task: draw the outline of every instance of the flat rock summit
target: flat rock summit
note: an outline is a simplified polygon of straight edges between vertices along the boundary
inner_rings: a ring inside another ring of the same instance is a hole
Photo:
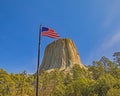
[[[78,64],[81,68],[85,68],[85,67],[82,63],[80,59],[80,57],[78,53],[77,49],[74,43],[71,39],[63,38],[64,39],[59,39],[54,41],[46,47],[44,54],[43,61],[42,59],[42,64],[40,65],[40,69],[39,69],[40,71],[44,70],[51,71],[49,70],[54,70],[56,68],[60,69],[58,70],[63,70],[68,71],[74,66],[72,65]]]

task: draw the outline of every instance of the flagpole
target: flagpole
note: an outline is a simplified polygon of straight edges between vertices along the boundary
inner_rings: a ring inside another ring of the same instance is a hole
[[[36,76],[37,74],[36,83],[36,96],[39,96],[39,72],[40,60],[40,52],[41,40],[41,35],[42,29],[42,25],[40,25],[39,35],[38,48],[38,61],[37,68],[37,72]]]

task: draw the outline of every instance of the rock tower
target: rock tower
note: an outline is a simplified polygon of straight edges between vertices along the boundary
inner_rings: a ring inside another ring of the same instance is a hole
[[[44,54],[44,55],[41,66],[40,67],[40,71],[45,70],[49,71],[51,70],[55,70],[53,69],[58,68],[60,70],[70,71],[70,70],[73,66],[74,64],[78,64],[81,68],[85,68],[85,67],[82,63],[80,59],[80,57],[78,53],[77,49],[73,41],[69,39],[65,38],[63,39],[59,39],[55,41],[54,41],[46,47]]]

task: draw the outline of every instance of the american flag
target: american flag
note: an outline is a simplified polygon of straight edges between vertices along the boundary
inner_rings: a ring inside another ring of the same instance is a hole
[[[46,36],[52,38],[58,39],[60,37],[53,29],[45,27],[42,27],[41,37],[42,36]]]

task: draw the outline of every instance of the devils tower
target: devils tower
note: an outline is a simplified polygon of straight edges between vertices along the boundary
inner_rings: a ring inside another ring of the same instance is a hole
[[[75,64],[78,64],[81,68],[85,68],[85,67],[82,63],[80,59],[80,57],[78,53],[77,49],[73,41],[69,39],[65,39],[67,38],[63,39],[59,39],[55,41],[54,41],[46,47],[44,54],[44,55],[41,66],[40,67],[40,71],[45,70],[50,71],[48,70],[52,70],[56,68],[57,68],[61,70],[69,71]]]

